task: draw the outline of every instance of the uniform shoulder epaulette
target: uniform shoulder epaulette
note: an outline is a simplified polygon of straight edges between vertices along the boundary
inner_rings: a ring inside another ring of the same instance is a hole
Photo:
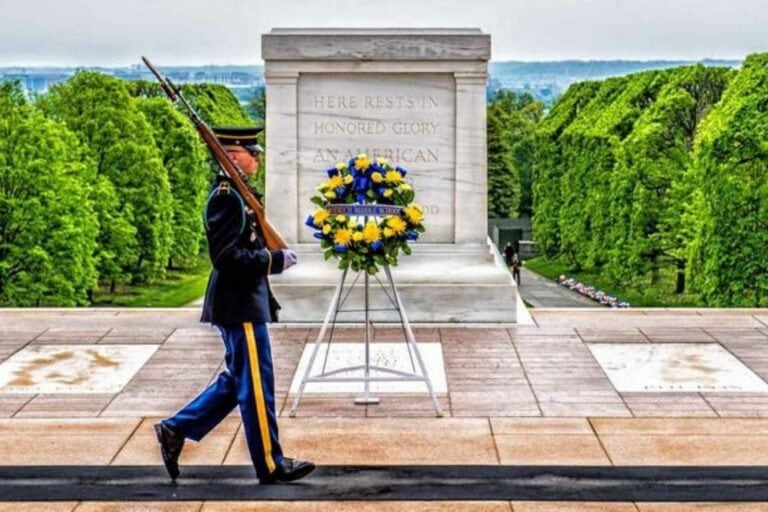
[[[218,186],[216,190],[216,194],[229,194],[233,191],[231,191],[230,183],[226,181],[222,181]]]
[[[245,210],[246,206],[242,198],[239,193],[231,188],[230,183],[226,181],[222,181],[209,195],[208,199],[205,206],[203,218],[206,230],[209,230],[208,215],[208,211],[212,198],[219,195],[234,195],[239,200],[241,207],[241,221],[240,234],[244,231],[246,223],[246,214]]]

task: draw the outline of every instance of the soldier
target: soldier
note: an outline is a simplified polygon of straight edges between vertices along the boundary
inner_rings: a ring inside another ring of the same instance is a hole
[[[267,250],[258,219],[245,204],[230,178],[221,172],[216,178],[207,202],[204,216],[210,256],[213,266],[206,293],[201,321],[213,324],[220,330],[224,341],[226,370],[220,374],[215,382],[175,415],[156,424],[155,428],[165,465],[173,481],[179,476],[178,459],[186,438],[199,441],[239,405],[249,451],[259,480],[262,484],[296,480],[310,473],[315,467],[311,462],[296,460],[283,456],[278,434],[273,370],[267,322],[277,321],[277,311],[280,307],[271,292],[267,276],[280,273],[296,264],[296,255],[291,250]],[[257,172],[263,150],[255,138],[262,128],[213,128],[214,133],[248,179]]]

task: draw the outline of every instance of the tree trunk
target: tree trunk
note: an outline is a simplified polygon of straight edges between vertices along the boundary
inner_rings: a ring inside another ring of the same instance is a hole
[[[677,277],[676,281],[675,294],[680,294],[684,293],[685,289],[685,264],[684,260],[677,260]]]
[[[117,280],[113,279],[110,284],[110,294],[114,294],[115,293],[116,285],[116,281]]]

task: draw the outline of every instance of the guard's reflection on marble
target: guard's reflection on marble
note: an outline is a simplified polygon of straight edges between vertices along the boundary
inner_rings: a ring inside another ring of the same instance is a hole
[[[115,393],[121,390],[158,349],[159,345],[56,345],[28,346],[0,364],[0,392],[5,393]]]
[[[619,392],[728,392],[761,392],[768,391],[768,384],[718,343],[594,343],[588,345],[596,359]]]
[[[419,373],[419,367],[413,352],[415,371],[412,366],[406,342],[375,342],[370,344],[370,357],[371,365],[413,373]],[[422,356],[435,393],[447,393],[447,385],[441,343],[437,342],[418,342],[418,348]],[[332,342],[324,371],[356,366],[364,364],[364,343]],[[309,382],[305,388],[304,393],[353,393],[362,392],[364,384],[360,382]],[[370,389],[375,393],[427,393],[425,382],[411,381],[399,382],[371,382]],[[292,381],[290,393],[297,393],[303,376],[314,348],[314,343],[308,343],[305,347]],[[313,367],[312,377],[322,372],[327,349],[324,345],[319,351]],[[363,370],[333,376],[362,378]],[[371,376],[392,377],[392,375],[371,370]]]

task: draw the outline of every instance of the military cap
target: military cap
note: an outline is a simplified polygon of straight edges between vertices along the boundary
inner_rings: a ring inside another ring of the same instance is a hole
[[[240,146],[253,153],[263,153],[264,149],[257,142],[257,135],[263,131],[263,127],[212,127],[212,130],[221,144],[227,146]]]

